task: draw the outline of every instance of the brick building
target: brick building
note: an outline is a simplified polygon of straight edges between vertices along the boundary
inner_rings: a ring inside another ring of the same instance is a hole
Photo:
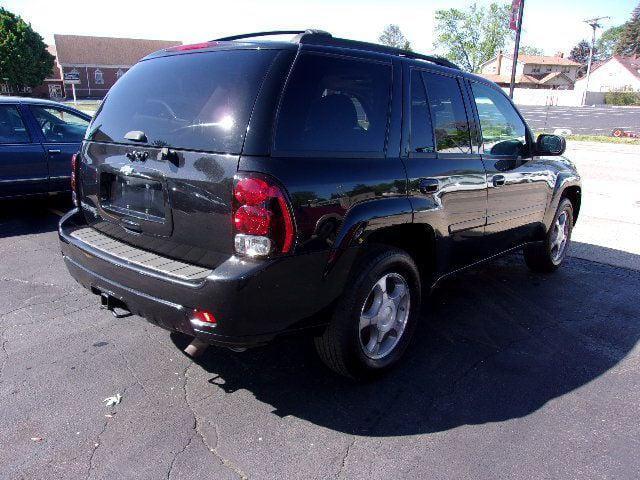
[[[118,38],[70,35],[56,35],[54,37],[57,66],[60,72],[60,79],[69,73],[79,78],[80,83],[75,86],[77,98],[103,98],[111,86],[132,66],[148,54],[161,49],[181,44],[177,41]],[[69,85],[65,85],[62,94],[67,98],[71,97],[71,89]]]
[[[63,83],[64,74],[70,74],[80,80],[75,86],[77,98],[103,98],[119,77],[142,58],[155,51],[183,43],[177,41],[155,40],[87,36],[55,34],[54,45],[47,48],[56,58],[55,64],[51,73],[40,86],[34,88],[26,87],[19,88],[0,83],[0,95],[29,95],[39,97],[56,99],[72,97],[72,90],[70,85]]]

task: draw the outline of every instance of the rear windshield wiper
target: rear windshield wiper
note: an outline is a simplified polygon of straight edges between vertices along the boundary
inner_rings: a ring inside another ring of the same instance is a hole
[[[143,143],[147,143],[148,141],[147,137],[145,133],[141,131],[128,131],[124,136],[125,139],[131,141]]]

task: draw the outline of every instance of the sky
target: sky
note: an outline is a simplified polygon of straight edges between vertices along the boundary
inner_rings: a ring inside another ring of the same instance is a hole
[[[53,43],[53,33],[175,40],[191,43],[233,34],[269,30],[315,28],[326,30],[336,36],[367,41],[376,41],[384,26],[391,23],[397,24],[412,44],[414,51],[433,53],[433,38],[434,10],[442,8],[462,8],[471,2],[460,0],[435,0],[431,1],[403,0],[389,1],[371,0],[274,0],[266,1],[244,0],[223,1],[215,0],[109,0],[105,1],[69,0],[54,2],[47,0],[0,0],[0,6],[20,15],[42,35],[47,43]],[[547,55],[562,51],[566,53],[581,39],[590,38],[591,30],[582,20],[598,16],[611,16],[610,20],[603,21],[605,26],[619,25],[628,19],[633,8],[640,0],[525,0],[522,44],[542,48]],[[477,0],[477,4],[489,4],[488,0]]]

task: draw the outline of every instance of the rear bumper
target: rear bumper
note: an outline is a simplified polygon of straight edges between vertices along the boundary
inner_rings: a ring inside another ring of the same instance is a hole
[[[71,235],[76,230],[86,226],[79,210],[73,210],[63,217],[59,226],[59,235],[62,254],[69,272],[81,285],[97,294],[105,294],[125,304],[128,310],[163,328],[195,336],[212,344],[228,346],[250,346],[266,343],[279,334],[323,324],[327,321],[321,313],[340,293],[344,285],[335,275],[325,276],[326,253],[287,257],[260,262],[231,257],[216,268],[205,278],[195,283],[180,281],[143,268],[94,248]],[[217,321],[215,328],[189,321],[194,309],[206,310],[213,313]]]

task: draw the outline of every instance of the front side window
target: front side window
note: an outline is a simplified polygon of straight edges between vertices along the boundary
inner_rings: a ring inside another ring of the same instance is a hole
[[[479,117],[482,134],[484,152],[493,155],[515,157],[522,155],[525,151],[526,145],[526,128],[524,123],[505,95],[488,86],[473,82],[472,88]]]
[[[29,135],[22,120],[21,116],[16,106],[6,105],[0,105],[0,144],[25,143],[29,143],[30,139]]]
[[[419,71],[413,69],[411,77],[411,124],[410,137],[411,151],[418,153],[428,153],[435,152],[431,121],[422,77]]]
[[[423,77],[427,93],[435,136],[437,153],[454,153],[471,154],[470,132],[463,99],[458,80],[452,77],[431,73],[423,72]]]
[[[275,150],[291,152],[317,151],[330,152],[383,152],[385,147],[391,83],[391,66],[387,64],[320,54],[302,54],[296,63],[282,100],[274,142]]]
[[[30,108],[47,142],[70,143],[81,142],[83,138],[89,122],[83,118],[73,113],[61,109],[37,106],[32,106]]]

